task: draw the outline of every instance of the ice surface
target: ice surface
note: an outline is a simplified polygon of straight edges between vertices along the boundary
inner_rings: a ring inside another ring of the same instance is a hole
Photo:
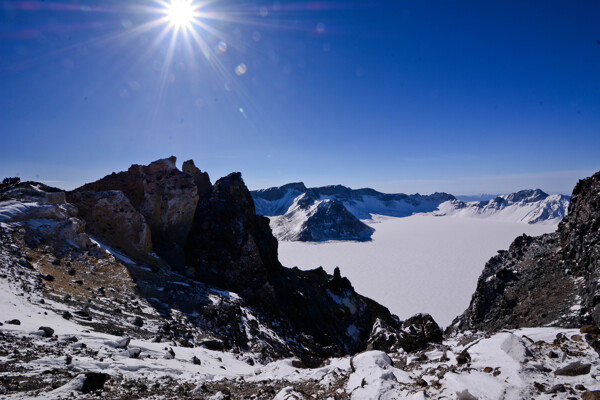
[[[430,215],[416,215],[404,218],[398,218],[375,216],[369,225],[376,229],[371,242],[351,242],[333,241],[317,243],[293,242],[279,242],[279,257],[284,266],[310,269],[322,266],[330,273],[339,265],[342,275],[348,277],[358,292],[380,302],[403,319],[420,312],[429,312],[440,325],[447,326],[454,318],[465,310],[476,287],[477,280],[486,262],[501,249],[506,249],[515,238],[524,233],[534,236],[554,231],[557,224],[527,224],[489,219],[438,217]]]

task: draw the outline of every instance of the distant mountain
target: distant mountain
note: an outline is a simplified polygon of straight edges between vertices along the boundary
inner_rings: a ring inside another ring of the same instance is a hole
[[[532,223],[557,223],[566,215],[570,197],[562,195],[548,195],[539,189],[525,190],[480,201],[463,201],[450,194],[437,192],[431,195],[385,194],[369,188],[353,189],[340,185],[335,185],[313,188],[308,188],[300,182],[251,192],[255,205],[257,214],[270,217],[273,233],[279,240],[302,241],[346,240],[369,240],[374,230],[360,220],[370,220],[373,215],[404,217],[419,213],[431,213],[438,216],[452,216],[490,218],[516,222]]]
[[[345,206],[339,201],[331,199],[324,199],[320,200],[312,198],[310,194],[304,193],[297,196],[285,214],[271,218],[271,225],[274,235],[281,240],[300,241],[351,240],[365,241],[370,239],[374,229],[362,222],[347,210]]]
[[[466,202],[476,201],[480,201],[491,200],[501,195],[499,194],[480,194],[476,195],[455,195],[455,197],[459,200]]]
[[[451,200],[440,205],[438,210],[433,213],[436,215],[451,215],[467,217],[474,217],[491,218],[517,222],[525,222],[530,224],[539,223],[557,223],[566,215],[570,200],[570,196],[560,195],[549,195],[539,189],[532,190],[528,189],[506,195],[499,196],[487,201],[482,201],[464,202],[460,200]]]
[[[360,220],[370,220],[373,214],[397,217],[403,217],[422,212],[433,212],[443,202],[455,200],[454,196],[444,193],[436,193],[426,196],[418,194],[411,195],[401,194],[385,194],[369,188],[355,190],[341,185],[336,185],[313,188],[308,188],[301,182],[252,192],[257,214],[269,216],[274,235],[280,240],[301,241],[346,240],[369,240],[374,230]]]

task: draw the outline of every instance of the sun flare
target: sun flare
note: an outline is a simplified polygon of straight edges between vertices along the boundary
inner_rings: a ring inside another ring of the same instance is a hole
[[[196,8],[191,0],[171,0],[166,6],[166,15],[169,22],[172,26],[178,29],[185,29],[190,27],[192,23],[195,19],[197,15]]]

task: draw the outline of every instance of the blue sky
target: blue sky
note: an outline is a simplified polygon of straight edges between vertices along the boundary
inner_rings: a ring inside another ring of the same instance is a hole
[[[391,1],[262,2],[216,1],[199,4],[192,30],[176,32],[164,18],[165,5],[153,0],[0,1],[0,175],[44,181],[68,189],[135,164],[175,155],[180,162],[190,158],[214,180],[232,171],[241,171],[248,186],[254,189],[303,180],[309,186],[336,184],[398,192],[502,193],[537,186],[549,192],[569,193],[576,181],[600,169],[600,1]]]

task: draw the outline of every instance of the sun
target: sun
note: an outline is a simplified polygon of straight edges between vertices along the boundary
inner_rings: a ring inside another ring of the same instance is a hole
[[[177,29],[189,29],[197,16],[197,7],[194,5],[192,0],[172,0],[166,4],[166,16],[170,25]]]

